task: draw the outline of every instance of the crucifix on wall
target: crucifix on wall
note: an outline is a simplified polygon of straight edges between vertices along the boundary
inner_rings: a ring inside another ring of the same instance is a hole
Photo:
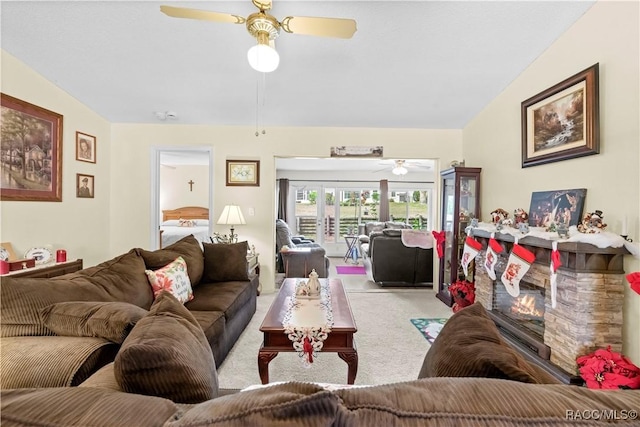
[[[192,180],[191,179],[188,183],[190,187],[190,191],[194,190],[193,189],[193,184],[196,183]]]

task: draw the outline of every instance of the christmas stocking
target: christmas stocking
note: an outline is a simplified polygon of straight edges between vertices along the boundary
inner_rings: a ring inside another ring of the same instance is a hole
[[[561,265],[559,250],[558,252],[557,247],[558,241],[552,241],[552,248],[550,268],[550,275],[551,297],[551,302],[552,308],[555,308],[557,303],[557,270]]]
[[[518,244],[516,239],[504,272],[501,277],[501,280],[509,294],[514,297],[518,296],[520,292],[519,287],[519,282],[526,273],[535,259],[535,255],[531,252]]]
[[[436,242],[436,246],[438,257],[441,258],[444,254],[444,245],[446,232],[442,231],[438,232],[434,230],[432,234]]]
[[[474,239],[470,236],[466,236],[461,262],[465,277],[468,275],[468,267],[470,263],[477,255],[482,248],[482,244]]]
[[[485,258],[484,266],[489,276],[492,280],[496,280],[495,267],[498,260],[498,254],[503,253],[503,247],[494,239],[495,233],[492,233],[489,242],[486,253]]]

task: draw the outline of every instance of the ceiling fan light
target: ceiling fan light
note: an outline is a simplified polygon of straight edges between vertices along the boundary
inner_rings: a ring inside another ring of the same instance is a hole
[[[250,66],[257,71],[266,73],[274,71],[279,66],[279,55],[276,50],[268,45],[262,44],[260,43],[250,48],[247,55]]]
[[[404,175],[408,173],[408,171],[405,167],[401,166],[396,166],[392,171],[393,174],[398,175]]]

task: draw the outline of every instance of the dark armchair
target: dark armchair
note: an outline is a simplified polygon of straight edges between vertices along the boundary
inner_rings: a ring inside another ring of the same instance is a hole
[[[287,223],[281,219],[276,219],[276,242],[277,268],[279,273],[287,273],[281,250],[284,245],[291,249],[295,249],[308,248],[312,249],[308,253],[290,254],[288,274],[288,277],[305,277],[309,274],[304,274],[307,270],[306,266],[312,266],[316,271],[320,277],[328,277],[328,272],[329,260],[324,249],[321,245],[303,236],[294,236],[291,231]],[[298,268],[293,265],[295,262],[294,257],[302,262],[302,267]],[[293,276],[290,274],[300,274],[300,276]]]

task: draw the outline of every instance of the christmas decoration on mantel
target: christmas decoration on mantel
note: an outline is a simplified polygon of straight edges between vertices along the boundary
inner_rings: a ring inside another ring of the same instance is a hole
[[[560,254],[557,248],[558,241],[552,241],[552,249],[550,267],[550,276],[551,298],[551,304],[552,308],[556,308],[557,302],[557,270],[561,265]]]
[[[502,275],[501,280],[510,296],[516,297],[520,294],[519,283],[522,278],[526,273],[535,259],[535,255],[524,247],[518,244],[518,239],[516,238],[505,270]]]
[[[468,274],[468,267],[471,262],[478,254],[482,248],[482,244],[470,236],[467,236],[465,240],[464,245],[463,252],[461,260],[461,264],[465,276],[469,275]]]
[[[603,222],[603,213],[601,210],[597,210],[592,213],[588,213],[584,215],[581,223],[577,227],[578,231],[582,233],[591,234],[599,233],[603,231],[607,226],[607,224]]]
[[[491,233],[490,238],[485,256],[484,266],[487,273],[492,280],[496,280],[495,266],[498,260],[498,255],[504,251],[502,246],[495,238],[495,233]]]

